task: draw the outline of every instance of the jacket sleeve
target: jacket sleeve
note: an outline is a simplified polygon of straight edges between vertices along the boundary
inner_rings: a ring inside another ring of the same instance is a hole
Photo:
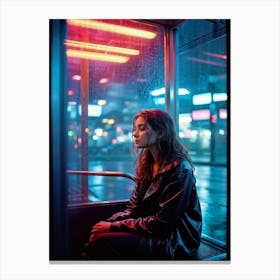
[[[141,185],[139,184],[137,184],[133,192],[127,205],[125,210],[114,214],[106,220],[106,221],[110,222],[123,220],[133,216],[133,213],[138,204],[139,198],[139,194],[141,190]]]
[[[176,168],[172,174],[168,174],[168,181],[166,181],[162,191],[159,195],[160,195],[158,210],[155,214],[144,217],[133,218],[129,217],[121,221],[114,221],[111,225],[110,231],[129,231],[143,233],[150,235],[157,235],[164,236],[168,235],[175,226],[177,221],[187,209],[191,203],[192,190],[195,184],[195,180],[192,171],[186,168]]]

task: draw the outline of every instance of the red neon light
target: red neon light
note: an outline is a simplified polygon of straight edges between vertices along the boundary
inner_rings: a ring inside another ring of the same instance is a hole
[[[70,49],[66,51],[66,53],[67,57],[71,57],[83,59],[96,60],[103,61],[120,63],[124,63],[128,61],[129,59],[129,57],[123,56],[106,54],[90,52],[77,50],[70,50]]]
[[[226,60],[227,59],[227,55],[220,54],[216,53],[207,52],[203,52],[203,54],[204,54],[214,57]]]
[[[139,50],[134,49],[124,48],[113,46],[106,45],[100,44],[90,43],[79,41],[70,40],[66,40],[65,43],[68,47],[74,47],[87,49],[92,50],[102,51],[107,52],[111,52],[124,54],[133,55],[139,55]]]
[[[143,38],[148,39],[152,39],[156,37],[156,33],[140,29],[129,27],[108,23],[103,22],[95,20],[75,19],[73,20],[67,20],[67,23],[70,25],[78,26],[86,28],[94,29],[99,30],[125,35]]]
[[[217,115],[212,115],[211,117],[211,121],[212,123],[216,123],[217,119]]]
[[[73,90],[68,90],[68,94],[69,96],[73,96],[75,94]]]

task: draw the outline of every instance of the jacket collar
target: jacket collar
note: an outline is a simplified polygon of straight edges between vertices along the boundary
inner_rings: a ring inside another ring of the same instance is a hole
[[[161,184],[157,183],[156,179],[159,175],[164,173],[179,165],[179,164],[181,160],[182,159],[178,158],[171,162],[164,162],[158,173],[153,179],[144,196],[143,199],[144,200],[151,196],[153,194],[159,189],[160,185]]]
[[[175,167],[178,166],[181,160],[182,159],[178,158],[173,161],[169,162],[164,162],[158,173],[159,175],[159,173],[163,173],[166,172]]]

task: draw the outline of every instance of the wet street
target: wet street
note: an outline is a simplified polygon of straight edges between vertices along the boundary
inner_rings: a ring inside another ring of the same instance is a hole
[[[227,226],[227,197],[228,193],[227,178],[227,166],[221,166],[199,165],[197,163],[195,171],[197,182],[197,191],[200,199],[203,217],[203,234],[207,235],[220,241],[226,244]],[[88,176],[89,201],[96,201],[119,200],[128,199],[134,187],[134,182],[130,179],[119,177]],[[93,161],[89,162],[89,170],[100,171],[126,171],[126,173],[134,174],[135,165],[127,160],[108,161]],[[70,187],[69,202],[82,202],[79,195],[81,192],[81,176],[71,176]]]

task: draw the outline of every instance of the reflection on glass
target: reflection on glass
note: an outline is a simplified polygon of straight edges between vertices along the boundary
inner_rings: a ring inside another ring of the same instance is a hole
[[[179,88],[186,88],[190,91],[188,95],[178,95],[179,103],[179,127],[181,139],[190,150],[193,158],[199,161],[215,163],[227,163],[227,62],[227,30],[225,21],[190,20],[178,27],[178,63],[179,72],[177,78]]]
[[[165,108],[165,98],[153,95],[153,91],[160,88],[164,88],[164,67],[163,54],[164,38],[163,29],[143,22],[128,20],[67,20],[67,35],[65,41],[67,64],[67,127],[68,136],[67,147],[67,169],[82,170],[98,170],[97,161],[101,161],[103,169],[105,161],[116,162],[108,168],[102,170],[129,172],[125,170],[119,170],[118,161],[126,161],[129,166],[133,166],[132,137],[131,130],[133,116],[143,108]],[[92,179],[78,178],[70,180],[81,180],[81,186],[80,191],[85,193],[85,196],[80,195],[82,202],[87,196],[89,201],[102,199],[106,198],[101,192],[109,190],[95,190],[99,195],[92,194]],[[121,194],[122,199],[129,198],[130,190],[125,194]],[[71,196],[77,201],[77,196],[69,195],[69,203],[73,202]],[[116,195],[119,191],[115,194],[110,196],[110,199],[121,199]]]

